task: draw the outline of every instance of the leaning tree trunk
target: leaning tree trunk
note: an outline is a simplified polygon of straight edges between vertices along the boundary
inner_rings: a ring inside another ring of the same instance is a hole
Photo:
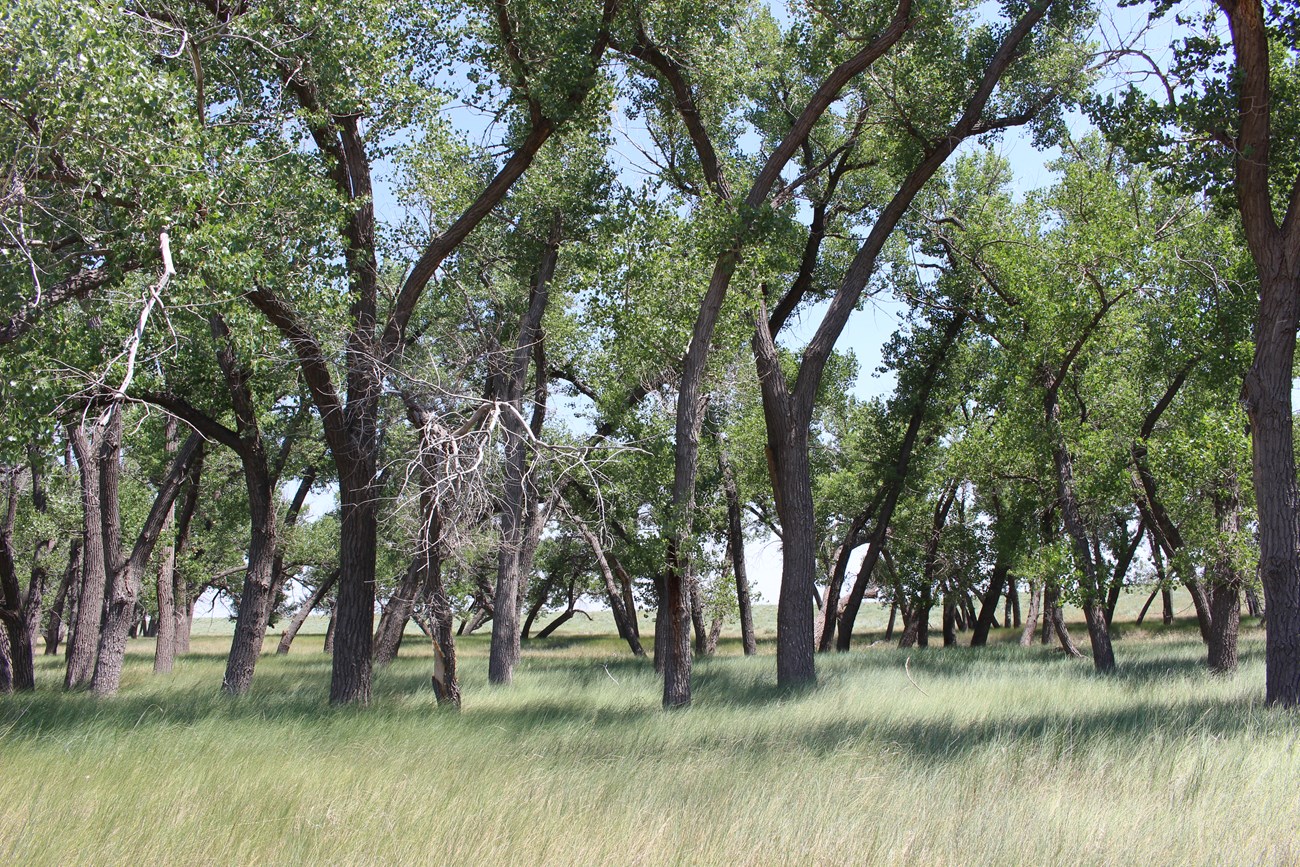
[[[423,559],[418,553],[408,565],[397,588],[389,598],[381,615],[374,638],[374,661],[377,666],[387,666],[397,657],[405,629],[410,620],[419,590],[423,583],[424,576],[420,571],[419,562]]]
[[[441,555],[437,552],[442,544],[442,529],[441,512],[435,498],[430,479],[426,479],[421,492],[421,524],[416,541],[416,552],[397,590],[389,600],[376,633],[374,654],[376,665],[388,665],[397,655],[404,632],[422,588],[428,584],[427,568],[440,568]]]
[[[276,651],[277,655],[288,654],[292,643],[311,612],[317,608],[338,579],[338,570],[334,569],[324,580],[319,582],[308,598],[293,616],[288,627],[282,634]]]
[[[250,689],[256,664],[262,649],[273,604],[273,569],[277,545],[277,519],[272,482],[266,473],[266,455],[259,451],[260,440],[252,444],[252,454],[243,457],[249,500],[250,540],[243,588],[222,687],[227,695],[244,695]]]
[[[998,549],[988,587],[982,597],[980,610],[973,629],[970,645],[974,647],[985,646],[996,614],[996,610],[1002,597],[1009,569],[1009,565],[1003,552]]]
[[[744,534],[741,518],[741,505],[737,486],[725,447],[720,452],[720,465],[727,505],[727,555],[731,561],[735,580],[743,650],[746,656],[754,655],[756,651],[756,641],[753,623],[750,585],[745,561]]]
[[[610,608],[620,635],[626,640],[635,656],[644,657],[645,653],[635,630],[629,622],[630,616],[625,606],[625,601],[616,583],[615,578],[603,545],[598,537],[580,517],[570,513],[577,530],[592,551],[605,585]]]
[[[44,638],[44,655],[57,655],[63,629],[63,620],[70,596],[75,593],[75,583],[81,571],[81,561],[82,539],[74,538],[69,541],[69,553],[65,570],[53,603],[50,610]]]
[[[160,486],[151,509],[128,557],[122,557],[117,488],[119,478],[116,446],[101,478],[101,491],[105,504],[103,513],[106,563],[111,565],[104,615],[91,687],[96,696],[114,695],[119,689],[129,630],[135,617],[143,573],[191,462],[196,456],[203,441],[198,434],[192,434],[182,446]]]
[[[1080,587],[1084,612],[1092,646],[1094,666],[1097,671],[1108,672],[1115,670],[1115,660],[1105,613],[1105,602],[1099,582],[1096,562],[1089,544],[1087,531],[1075,491],[1072,456],[1060,425],[1060,408],[1057,398],[1059,385],[1069,362],[1059,374],[1054,376],[1051,370],[1045,371],[1046,386],[1045,393],[1046,420],[1053,442],[1053,457],[1057,476],[1060,510],[1065,529],[1073,544],[1075,562],[1081,573]],[[1060,618],[1059,608],[1053,618],[1054,626]]]
[[[1044,593],[1044,617],[1043,644],[1047,644],[1049,640],[1049,633],[1055,635],[1063,651],[1073,658],[1081,658],[1082,654],[1074,643],[1069,633],[1064,620],[1062,607],[1059,603],[1060,591],[1055,581],[1048,579]]]

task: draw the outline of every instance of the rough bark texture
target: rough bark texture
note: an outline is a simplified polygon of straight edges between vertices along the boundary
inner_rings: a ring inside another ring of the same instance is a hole
[[[1031,581],[1029,585],[1029,604],[1024,619],[1022,632],[1019,641],[1020,646],[1027,647],[1032,645],[1034,635],[1037,630],[1038,624],[1041,589],[1036,583]]]
[[[425,578],[420,568],[425,558],[417,553],[404,572],[398,586],[388,600],[381,615],[374,639],[374,663],[379,666],[387,666],[397,657],[405,628],[411,618],[417,596]]]
[[[494,615],[489,661],[489,683],[510,684],[520,653],[520,617],[525,576],[531,572],[531,552],[535,550],[541,528],[536,520],[538,505],[529,467],[533,451],[529,427],[523,417],[523,397],[530,362],[536,345],[542,339],[541,322],[549,301],[550,284],[557,264],[562,224],[560,214],[553,217],[551,233],[530,288],[528,305],[521,319],[518,334],[506,368],[496,376],[495,398],[508,406],[502,417],[505,434],[505,478],[500,519],[501,536],[495,597],[498,601]],[[544,376],[544,369],[538,369],[538,376]]]
[[[106,440],[112,451],[111,458],[101,466],[101,492],[105,505],[103,513],[106,564],[111,564],[104,614],[91,688],[97,696],[115,695],[120,683],[128,633],[135,617],[143,573],[190,463],[197,454],[202,440],[198,434],[193,434],[185,441],[159,487],[150,511],[141,529],[129,556],[122,556],[120,521],[117,507],[118,457],[117,453],[120,443],[120,422],[119,436]]]
[[[1215,493],[1214,504],[1219,538],[1214,562],[1208,571],[1212,582],[1212,627],[1208,650],[1208,665],[1212,672],[1226,675],[1236,670],[1238,663],[1238,640],[1241,594],[1244,578],[1234,559],[1232,547],[1241,531],[1240,489],[1236,477],[1228,476]]]
[[[19,494],[19,470],[8,470],[6,474],[4,518],[0,528],[0,633],[0,642],[6,645],[5,677],[0,677],[0,691],[27,691],[35,688],[33,653],[31,635],[24,615],[22,594],[17,577],[13,537]]]
[[[1235,154],[1237,200],[1246,239],[1259,277],[1260,303],[1255,335],[1255,353],[1241,392],[1251,424],[1254,486],[1258,511],[1259,566],[1268,612],[1266,651],[1266,702],[1287,707],[1300,705],[1300,497],[1297,492],[1291,395],[1297,325],[1300,321],[1300,178],[1288,179],[1291,189],[1284,220],[1279,227],[1274,210],[1273,187],[1270,181],[1271,105],[1270,49],[1261,0],[1219,0],[1230,26],[1238,81]]]
[[[372,652],[378,519],[378,500],[381,492],[375,486],[375,467],[368,454],[352,466],[344,477],[350,481],[340,486],[341,513],[340,572],[330,645],[333,656],[330,692],[330,704],[368,704],[371,696],[372,672]]]
[[[121,427],[120,408],[114,406],[105,425],[90,425],[88,429],[80,423],[69,424],[66,429],[78,463],[81,481],[83,524],[83,572],[79,585],[75,617],[68,640],[65,688],[76,688],[88,685],[92,679],[103,614],[107,575],[105,560],[100,484],[101,440],[107,436],[106,428]],[[114,450],[109,459],[114,461],[118,458]]]
[[[243,587],[230,650],[221,689],[228,695],[243,695],[249,690],[264,640],[273,603],[272,582],[273,565],[276,554],[277,521],[273,482],[265,473],[266,466],[264,452],[259,462],[254,448],[253,460],[245,462],[244,468],[249,498],[250,539]]]

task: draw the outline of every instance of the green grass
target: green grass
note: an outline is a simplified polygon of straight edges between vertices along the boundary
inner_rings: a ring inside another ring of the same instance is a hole
[[[741,658],[735,639],[695,667],[695,705],[687,712],[663,713],[653,671],[595,623],[528,645],[513,688],[486,687],[486,634],[460,642],[466,708],[458,715],[437,710],[427,682],[432,664],[424,642],[413,639],[393,667],[377,674],[371,709],[326,709],[329,662],[311,635],[288,656],[262,659],[251,696],[232,701],[217,695],[227,639],[202,635],[168,678],[149,673],[149,641],[133,643],[120,697],[108,702],[59,691],[59,667],[42,659],[37,693],[0,700],[0,864],[551,863],[1271,864],[1300,862],[1293,826],[1300,812],[1299,716],[1262,707],[1262,640],[1253,626],[1243,630],[1242,671],[1232,679],[1208,676],[1194,625],[1184,619],[1171,628],[1125,629],[1117,645],[1120,674],[1096,677],[1089,664],[1043,648],[1019,648],[1005,631],[991,648],[899,651],[864,636],[856,653],[819,657],[819,687],[790,695],[776,690],[770,640],[756,659]]]

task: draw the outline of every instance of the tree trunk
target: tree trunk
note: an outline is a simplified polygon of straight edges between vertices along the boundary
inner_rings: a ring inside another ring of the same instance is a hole
[[[1055,582],[1048,580],[1044,595],[1044,610],[1045,614],[1044,633],[1045,645],[1049,626],[1059,642],[1062,649],[1070,656],[1076,658],[1081,658],[1082,654],[1075,645],[1070,636],[1063,617],[1063,610],[1059,603],[1059,589]]]
[[[727,506],[728,529],[727,534],[727,555],[731,562],[735,580],[743,650],[746,656],[754,655],[756,651],[756,640],[754,631],[750,589],[745,559],[743,526],[741,520],[741,506],[737,487],[727,453],[724,447],[720,452],[720,463]],[[828,604],[828,608],[835,607]]]
[[[1115,660],[1105,613],[1105,602],[1099,582],[1098,565],[1095,561],[1075,491],[1072,456],[1060,425],[1060,408],[1057,398],[1059,386],[1069,365],[1068,357],[1060,372],[1044,370],[1046,422],[1053,442],[1053,456],[1057,476],[1060,512],[1067,534],[1073,542],[1074,561],[1081,573],[1080,588],[1083,608],[1092,646],[1094,666],[1097,671],[1108,672],[1115,670]],[[1052,619],[1060,636],[1065,632],[1063,620],[1058,609]],[[1082,337],[1075,347],[1082,347]],[[1066,646],[1067,638],[1062,638],[1062,645]]]
[[[317,479],[317,470],[315,466],[307,466],[304,470],[295,493],[285,514],[284,525],[286,529],[296,526],[307,498]],[[277,539],[277,547],[271,570],[271,593],[272,607],[280,600],[287,577],[284,570],[284,545]],[[282,472],[284,464],[288,457],[292,442],[287,434],[276,467],[275,474]]]
[[[885,540],[888,528],[906,479],[912,455],[924,421],[930,409],[929,398],[935,384],[946,363],[949,353],[964,329],[969,313],[963,308],[946,324],[939,344],[930,355],[919,387],[912,396],[911,411],[907,428],[895,459],[890,480],[868,542],[868,551],[841,615],[835,649],[842,652],[850,649],[853,628],[870,576]]]
[[[192,462],[181,507],[176,519],[175,551],[174,558],[176,566],[173,571],[174,645],[174,654],[189,653],[194,604],[188,579],[181,568],[181,564],[189,550],[191,525],[198,506],[206,449],[201,449]]]
[[[120,427],[118,422],[119,436],[106,440],[112,452],[102,466],[100,492],[106,506],[103,511],[106,567],[111,567],[104,614],[91,688],[100,697],[115,695],[120,684],[128,633],[135,617],[143,573],[191,462],[195,457],[203,440],[198,434],[191,434],[183,444],[160,486],[150,511],[128,558],[122,555],[118,499]]]
[[[158,629],[156,635],[153,671],[157,674],[172,672],[176,647],[175,576],[176,558],[175,537],[172,532],[176,516],[176,510],[174,502],[166,515],[161,535],[166,540],[159,558],[156,586],[156,596],[158,615]],[[179,446],[178,424],[174,416],[169,416],[165,423],[165,450],[168,455],[174,456]]]
[[[534,604],[530,608],[521,627],[521,641],[529,640],[532,627],[545,604],[554,585],[558,573],[555,569],[547,573],[543,583],[537,594]],[[626,639],[623,626],[616,617],[615,619],[620,638]]]
[[[63,619],[68,600],[76,592],[75,585],[82,568],[81,561],[82,539],[74,538],[69,541],[69,553],[66,567],[52,606],[50,610],[44,638],[44,655],[57,655],[59,645],[63,632]]]
[[[1259,280],[1260,299],[1252,364],[1244,379],[1242,396],[1250,422],[1258,522],[1259,565],[1269,620],[1266,639],[1266,703],[1288,707],[1300,705],[1300,519],[1293,437],[1292,390],[1297,327],[1300,322],[1300,193],[1300,179],[1283,181],[1294,188],[1281,226],[1274,209],[1275,187],[1270,182],[1270,170],[1282,167],[1270,162],[1272,80],[1270,70],[1270,43],[1263,5],[1259,0],[1224,0],[1220,5],[1228,18],[1236,60],[1237,112],[1225,125],[1238,130],[1235,144],[1235,183],[1242,224]]]
[[[1248,612],[1251,617],[1259,618],[1262,621],[1264,617],[1264,610],[1254,587],[1249,586],[1245,588],[1245,595],[1247,604]]]
[[[1107,626],[1111,625],[1116,607],[1124,586],[1124,580],[1141,541],[1145,533],[1145,520],[1139,519],[1138,526],[1132,538],[1126,541],[1123,547],[1118,553],[1106,602],[1105,615]],[[1117,522],[1117,531],[1121,531],[1122,538],[1127,536],[1127,522],[1121,519]]]
[[[1238,638],[1240,614],[1240,592],[1245,580],[1233,559],[1233,546],[1240,533],[1240,487],[1235,475],[1230,475],[1222,481],[1213,498],[1217,523],[1218,541],[1215,559],[1209,572],[1212,576],[1212,627],[1208,651],[1208,663],[1211,671],[1218,674],[1229,674],[1236,670],[1238,663]]]
[[[439,706],[459,710],[461,706],[461,695],[457,667],[457,657],[453,632],[453,617],[450,602],[442,576],[442,557],[440,549],[431,546],[427,549],[429,558],[422,570],[426,580],[421,595],[431,617],[431,635],[435,656],[435,665],[431,683]],[[422,617],[423,606],[417,612],[417,617]]]
[[[425,558],[417,553],[403,574],[402,580],[385,605],[377,627],[374,639],[374,661],[377,666],[387,666],[397,657],[404,631],[411,617],[418,593],[424,582],[424,576],[420,570],[420,564]]]
[[[308,598],[294,615],[288,627],[282,634],[276,651],[277,655],[287,654],[295,638],[305,621],[320,604],[338,579],[338,570],[334,569],[324,580],[319,582]]]
[[[783,687],[797,687],[816,683],[815,650],[813,643],[813,594],[815,590],[816,558],[816,534],[807,441],[808,429],[784,423],[773,429],[769,414],[769,442],[773,448],[775,463],[774,489],[779,492],[776,500],[782,528],[782,574],[777,616],[777,683]]]
[[[1148,611],[1153,601],[1159,593],[1161,588],[1157,587],[1152,590],[1148,598],[1141,609],[1136,621],[1136,625],[1141,626]]]
[[[19,494],[19,470],[14,469],[4,473],[9,477],[5,492],[6,510],[0,530],[0,643],[6,644],[5,659],[3,663],[4,675],[0,677],[0,691],[6,692],[31,690],[35,689],[33,651],[30,631],[23,610],[23,601],[17,576],[13,538]]]
[[[943,597],[943,614],[942,631],[944,647],[951,647],[957,645],[957,620],[958,612],[952,592],[944,592]]]
[[[579,533],[592,551],[604,582],[611,611],[620,635],[628,644],[635,656],[642,657],[645,653],[635,629],[629,622],[629,615],[625,607],[623,598],[616,584],[613,572],[604,548],[598,536],[578,516],[570,514]]]
[[[337,599],[330,610],[323,646],[323,652],[332,655],[334,652],[334,645],[336,625],[336,621]]]
[[[341,514],[339,578],[337,596],[328,643],[333,655],[330,692],[330,704],[369,704],[372,684],[372,651],[379,492],[374,483],[376,476],[375,467],[368,449],[347,472],[341,472],[340,487]]]
[[[277,545],[277,520],[274,484],[267,471],[267,461],[259,439],[246,444],[249,453],[242,456],[249,500],[250,539],[243,587],[222,687],[224,694],[235,696],[246,694],[250,688],[256,664],[260,655],[274,601],[272,584]]]
[[[120,407],[114,406],[105,424],[91,427],[89,432],[80,424],[69,424],[66,429],[77,459],[81,481],[83,524],[83,571],[76,603],[76,615],[68,638],[65,688],[70,689],[88,685],[94,673],[96,651],[102,622],[107,575],[106,571],[100,484],[101,441],[109,436],[108,429],[116,426],[120,429]]]
[[[690,602],[692,626],[694,641],[694,652],[697,657],[708,655],[708,634],[705,619],[703,596],[699,583],[698,576],[692,568],[690,575]]]
[[[1019,641],[1020,646],[1027,647],[1032,645],[1034,635],[1037,630],[1041,597],[1042,593],[1041,588],[1036,582],[1030,581],[1029,586],[1029,604],[1023,624],[1023,628]]]
[[[521,319],[517,337],[507,369],[497,375],[496,397],[511,407],[503,416],[502,428],[505,433],[505,477],[500,518],[501,536],[495,597],[497,601],[489,660],[489,683],[510,685],[520,652],[520,634],[519,621],[522,604],[521,590],[531,570],[532,555],[541,529],[534,517],[538,512],[537,494],[532,485],[529,465],[533,451],[529,427],[523,420],[523,396],[530,360],[541,339],[541,324],[549,299],[550,284],[556,268],[562,227],[561,214],[553,214],[550,234],[530,288],[528,306]],[[546,373],[539,367],[538,378]]]
[[[998,549],[988,587],[982,597],[981,608],[974,626],[971,641],[971,647],[985,646],[992,626],[998,605],[1001,600],[1009,568],[1002,551]]]

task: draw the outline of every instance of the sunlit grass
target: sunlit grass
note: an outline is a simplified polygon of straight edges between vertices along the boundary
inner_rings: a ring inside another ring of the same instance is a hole
[[[378,674],[372,708],[331,710],[324,706],[330,667],[315,629],[287,657],[263,657],[251,696],[233,701],[217,695],[227,638],[201,636],[168,678],[150,674],[147,640],[135,643],[119,698],[104,702],[58,691],[59,667],[42,659],[37,694],[0,700],[0,864],[422,863],[748,863],[1081,864],[1293,863],[1300,859],[1293,829],[1300,807],[1297,715],[1262,708],[1262,642],[1257,628],[1243,630],[1243,670],[1233,678],[1209,677],[1193,624],[1159,627],[1126,630],[1116,646],[1122,672],[1110,678],[1046,648],[1019,648],[1008,631],[986,650],[931,648],[904,653],[863,636],[855,653],[819,657],[819,687],[790,695],[776,690],[770,643],[757,658],[742,658],[735,640],[696,666],[695,705],[687,712],[663,713],[656,676],[612,635],[576,630],[528,645],[513,688],[486,687],[486,634],[460,642],[466,705],[461,715],[437,711],[428,682],[431,665],[425,642],[413,635],[394,666]]]

